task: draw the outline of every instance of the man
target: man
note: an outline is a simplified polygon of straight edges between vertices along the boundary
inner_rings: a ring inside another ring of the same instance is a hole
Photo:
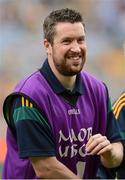
[[[125,92],[123,92],[114,104],[113,107],[113,112],[118,123],[120,128],[120,132],[123,139],[125,140]],[[117,179],[125,179],[125,162],[124,165],[118,168],[117,171]]]
[[[95,178],[98,165],[100,160],[105,167],[115,167],[121,164],[123,157],[123,148],[120,135],[118,130],[117,125],[110,107],[110,103],[106,86],[101,82],[82,70],[83,67],[86,60],[86,55],[85,26],[82,17],[79,12],[67,8],[51,12],[45,20],[43,25],[44,33],[44,44],[47,55],[47,57],[41,69],[31,75],[20,82],[16,87],[13,93],[7,97],[4,103],[4,116],[9,126],[7,136],[8,149],[3,174],[3,178],[26,178],[30,179],[35,178],[56,179],[64,179]],[[112,129],[117,129],[113,133]]]
[[[124,141],[125,139],[125,92],[123,92],[118,99],[117,99],[112,108],[113,110],[113,112],[120,128],[120,133]],[[110,169],[104,168],[102,165],[98,173],[98,178],[105,179],[116,179],[114,178],[121,179],[125,179],[125,163],[121,164],[118,168]]]

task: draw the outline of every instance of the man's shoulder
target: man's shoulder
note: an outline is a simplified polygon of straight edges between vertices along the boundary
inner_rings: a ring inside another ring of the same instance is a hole
[[[91,85],[94,84],[92,85],[97,85],[104,86],[104,85],[103,81],[102,81],[95,76],[91,74],[86,71],[82,71],[81,73],[83,80],[87,82],[87,83],[91,83]]]
[[[115,109],[116,106],[117,108],[120,104],[120,107],[122,103],[125,107],[124,101],[125,103],[125,92],[124,90],[116,100],[115,103],[114,103],[112,108]]]
[[[39,70],[35,72],[30,75],[26,76],[25,78],[18,82],[13,92],[15,94],[22,94],[28,97],[29,97],[35,101],[39,99],[40,95],[43,95],[44,98],[47,94],[46,82],[44,78],[40,72]]]
[[[38,82],[38,80],[40,77],[40,73],[41,72],[37,71],[31,74],[26,76],[19,81],[16,86],[14,90],[15,91],[20,91],[22,89],[27,87],[32,89],[33,88],[35,87]]]

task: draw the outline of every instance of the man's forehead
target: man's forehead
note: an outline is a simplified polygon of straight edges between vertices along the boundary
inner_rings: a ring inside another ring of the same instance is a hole
[[[59,35],[57,34],[62,34],[68,36],[70,36],[77,33],[79,37],[80,36],[85,36],[85,30],[83,24],[80,22],[73,23],[65,22],[61,22],[59,23],[55,26],[56,34]]]

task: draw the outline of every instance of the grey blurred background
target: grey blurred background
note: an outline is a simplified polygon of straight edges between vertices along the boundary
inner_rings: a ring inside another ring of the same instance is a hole
[[[94,75],[98,78],[105,82],[108,87],[112,103],[125,88],[125,0],[0,0],[0,173],[2,168],[2,164],[4,160],[6,149],[5,141],[6,125],[3,119],[2,108],[3,102],[6,96],[10,93],[17,82],[26,75],[34,71],[39,68],[42,64],[46,56],[43,46],[43,40],[42,25],[43,21],[46,16],[51,11],[59,8],[63,8],[67,7],[79,10],[85,18],[86,26],[86,37],[88,49],[87,57],[87,61],[84,69],[88,71]]]

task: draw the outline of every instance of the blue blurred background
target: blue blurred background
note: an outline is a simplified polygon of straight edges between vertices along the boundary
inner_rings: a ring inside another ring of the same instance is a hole
[[[5,137],[6,129],[6,125],[3,118],[2,111],[2,107],[4,99],[7,95],[7,94],[11,92],[17,81],[41,66],[46,56],[43,46],[43,41],[42,24],[45,17],[51,11],[59,8],[63,8],[67,7],[76,9],[80,11],[83,15],[85,19],[86,25],[86,37],[88,49],[87,57],[87,61],[84,69],[85,69],[103,81],[107,84],[112,102],[116,99],[121,92],[125,89],[125,0],[59,0],[0,0],[0,173],[4,159],[6,151]]]

